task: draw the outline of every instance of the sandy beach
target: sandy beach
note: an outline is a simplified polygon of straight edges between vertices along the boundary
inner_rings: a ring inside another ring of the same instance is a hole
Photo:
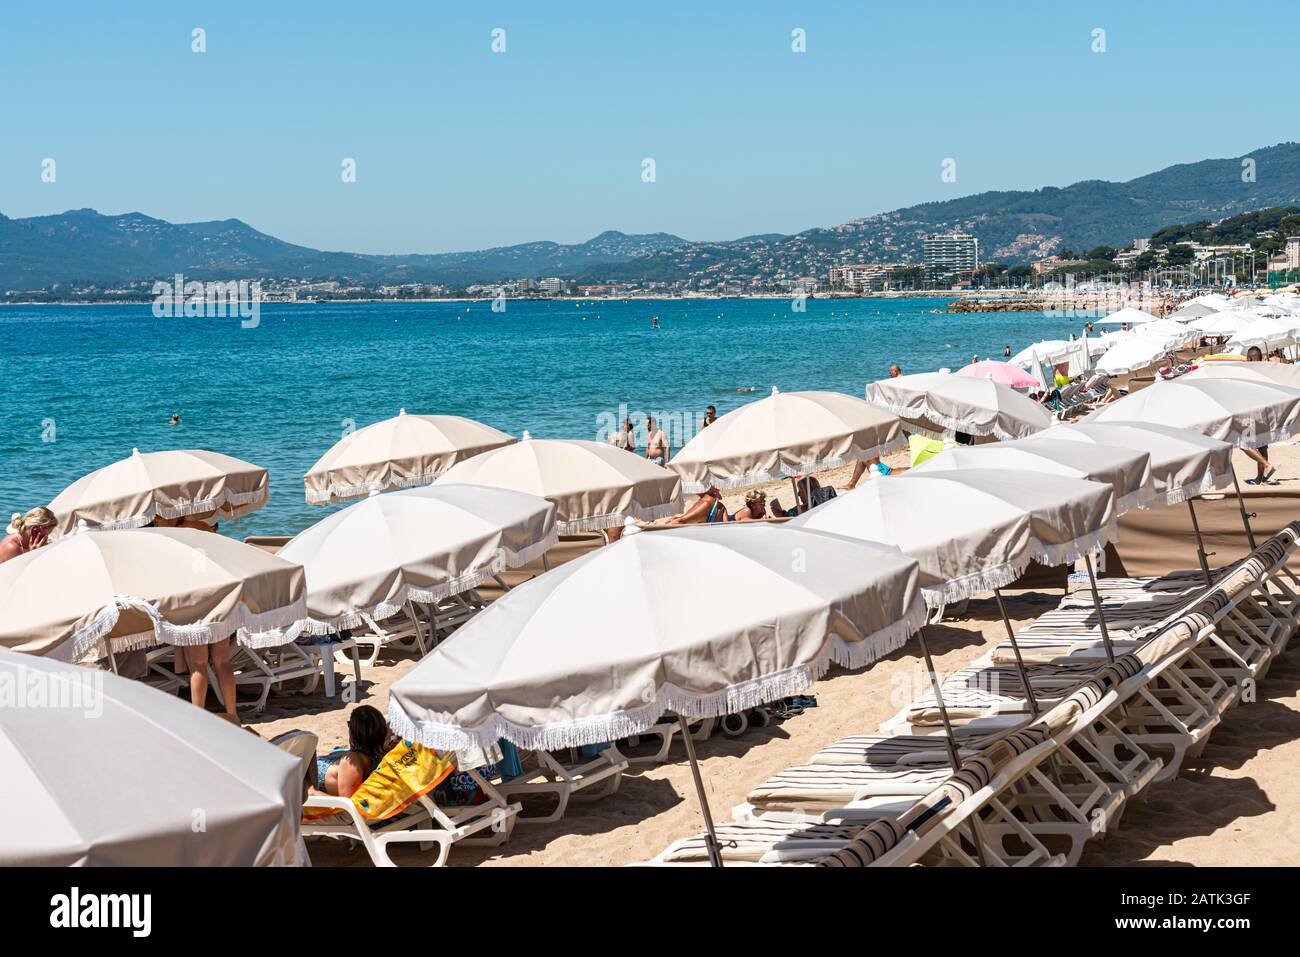
[[[1300,784],[1292,773],[1300,757],[1300,650],[1292,646],[1258,686],[1258,702],[1231,710],[1199,759],[1172,781],[1150,787],[1128,809],[1118,829],[1086,847],[1082,866],[1173,864],[1211,866],[1300,864],[1300,843],[1285,838],[1300,833]],[[669,765],[633,764],[616,794],[591,802],[573,801],[564,820],[546,825],[518,824],[510,840],[500,848],[455,847],[448,862],[452,866],[620,866],[648,859],[676,839],[701,831],[703,824],[680,743]],[[848,734],[871,731],[919,693],[925,675],[917,645],[913,642],[865,671],[850,673],[835,669],[813,689],[819,706],[734,739],[718,734],[696,745],[714,816],[725,820],[753,787],[787,767],[806,762],[815,751]],[[992,598],[972,600],[966,615],[926,630],[938,670],[945,673],[965,665],[1004,637]],[[346,706],[322,696],[273,698],[266,712],[249,719],[249,725],[267,737],[296,727],[319,734],[321,750],[346,744]],[[389,687],[416,663],[398,656],[364,671],[362,702],[385,709]],[[1027,624],[1059,601],[1060,591],[1008,591],[1008,610],[1016,628]],[[371,866],[365,851],[334,841],[312,840],[308,847],[316,866]],[[1300,446],[1278,444],[1269,452],[1283,486],[1300,482]],[[419,864],[433,856],[404,846],[393,854],[402,864]],[[842,488],[852,467],[818,476]],[[1238,451],[1236,466],[1243,477],[1254,474],[1248,459]],[[770,494],[789,489],[789,482],[765,485]],[[726,496],[728,506],[743,501],[744,491]]]

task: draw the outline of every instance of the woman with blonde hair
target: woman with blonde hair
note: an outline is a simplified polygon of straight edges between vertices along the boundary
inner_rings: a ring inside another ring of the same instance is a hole
[[[48,543],[50,535],[57,526],[57,520],[52,512],[47,508],[38,506],[30,510],[25,514],[13,513],[11,521],[6,530],[9,534],[0,542],[0,563],[40,547]]]

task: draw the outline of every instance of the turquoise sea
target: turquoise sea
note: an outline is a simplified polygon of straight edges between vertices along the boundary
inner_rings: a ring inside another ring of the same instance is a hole
[[[1032,313],[941,314],[945,299],[809,300],[805,312],[793,312],[789,300],[513,301],[497,313],[487,303],[262,304],[257,328],[242,328],[239,318],[155,318],[148,305],[0,307],[4,426],[0,436],[0,507],[4,516],[45,503],[82,474],[141,449],[209,448],[269,467],[272,502],[228,531],[235,535],[295,533],[326,515],[325,508],[304,504],[302,475],[353,423],[358,428],[399,411],[466,415],[517,435],[526,428],[534,437],[593,438],[625,408],[628,413],[677,413],[688,422],[712,402],[720,414],[779,389],[829,389],[861,396],[868,381],[883,377],[893,361],[910,373],[957,366],[1046,338],[1064,338],[1081,323]],[[173,411],[183,416],[180,426],[168,425]]]

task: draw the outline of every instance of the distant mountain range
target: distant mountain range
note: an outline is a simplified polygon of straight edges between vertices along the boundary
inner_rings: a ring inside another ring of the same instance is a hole
[[[1176,165],[1124,183],[1087,180],[1062,188],[989,192],[897,210],[792,235],[765,234],[724,242],[691,242],[666,233],[629,235],[611,230],[574,246],[543,241],[470,252],[423,255],[371,255],[322,251],[283,242],[236,219],[178,225],[136,213],[108,217],[90,209],[23,219],[0,218],[0,290],[35,290],[60,285],[116,285],[167,277],[179,271],[195,279],[292,277],[363,284],[426,282],[458,287],[528,277],[560,276],[586,282],[699,280],[703,278],[778,279],[810,275],[824,277],[829,266],[843,263],[919,261],[924,234],[960,228],[979,236],[983,259],[1016,264],[1063,248],[1086,249],[1098,245],[1123,246],[1168,225],[1196,219],[1214,220],[1255,209],[1300,204],[1300,144],[1284,143],[1239,157]],[[1243,159],[1253,160],[1253,175],[1243,178]]]

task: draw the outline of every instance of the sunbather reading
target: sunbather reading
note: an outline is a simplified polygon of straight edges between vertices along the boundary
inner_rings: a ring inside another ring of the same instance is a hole
[[[383,716],[377,709],[367,705],[360,705],[353,709],[348,720],[349,747],[336,749],[316,759],[316,778],[314,783],[318,790],[334,796],[349,797],[358,789],[378,764],[394,742],[389,740],[392,736]]]

